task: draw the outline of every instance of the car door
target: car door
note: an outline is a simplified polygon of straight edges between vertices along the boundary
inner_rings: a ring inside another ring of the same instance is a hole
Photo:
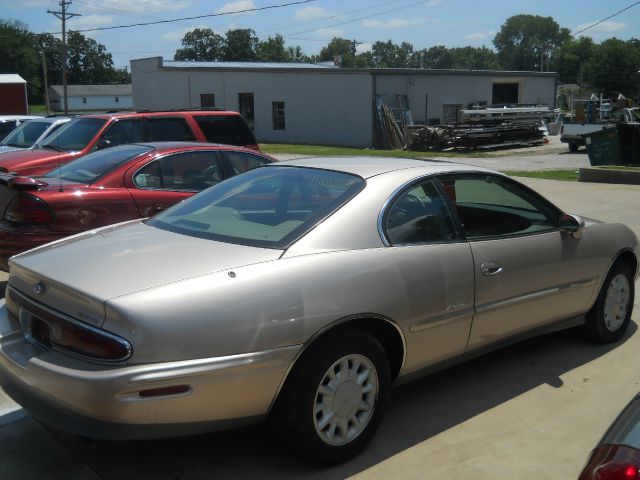
[[[139,209],[141,216],[145,217],[152,216],[161,211],[198,192],[216,184],[224,179],[220,158],[216,151],[197,150],[199,151],[181,152],[165,156],[147,163],[142,166],[138,165],[127,172],[127,185]]]
[[[506,177],[490,174],[456,174],[438,177],[442,187],[454,207],[473,254],[475,281],[475,312],[467,349],[470,351],[544,325],[582,313],[595,285],[596,274],[588,261],[588,245],[559,228],[559,210],[530,189]]]
[[[474,289],[473,261],[470,247],[455,224],[451,211],[431,180],[423,178],[402,190],[390,201],[380,221],[385,242],[392,250],[393,262],[402,283],[409,309],[408,323],[402,326],[410,332],[407,336],[407,357],[405,367],[408,372],[464,353],[467,343],[473,315]]]
[[[131,143],[136,143],[144,141],[144,132],[142,119],[117,119],[113,121],[101,135],[97,143],[95,144],[94,149],[101,149]]]

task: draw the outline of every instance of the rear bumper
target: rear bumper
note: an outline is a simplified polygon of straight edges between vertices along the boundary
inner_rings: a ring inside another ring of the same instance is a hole
[[[290,365],[301,347],[297,346],[231,356],[133,366],[104,366],[86,362],[54,351],[49,351],[27,341],[13,318],[8,315],[4,300],[0,300],[0,386],[18,403],[37,418],[62,430],[73,434],[94,438],[122,440],[178,436],[229,428],[257,422],[266,416]],[[188,384],[188,391],[180,394],[146,397],[140,396],[140,391]]]

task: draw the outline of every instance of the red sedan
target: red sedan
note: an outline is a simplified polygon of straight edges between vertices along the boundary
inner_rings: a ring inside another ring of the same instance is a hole
[[[87,230],[119,222],[150,216],[198,192],[234,175],[276,160],[253,150],[225,145],[174,142],[167,143],[131,144],[100,150],[63,165],[43,176],[35,178],[7,175],[0,176],[0,208],[4,213],[0,226],[0,269],[8,271],[8,257],[24,251]]]

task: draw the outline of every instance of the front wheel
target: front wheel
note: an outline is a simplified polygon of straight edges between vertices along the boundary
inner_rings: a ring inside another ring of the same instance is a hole
[[[382,419],[390,385],[390,369],[385,350],[375,338],[365,333],[349,330],[336,332],[312,344],[294,368],[286,384],[275,408],[273,421],[281,437],[290,449],[307,461],[316,464],[331,464],[340,462],[352,457],[362,450],[373,436]]]
[[[629,266],[623,263],[617,263],[611,269],[605,280],[594,305],[587,315],[586,328],[588,334],[595,340],[602,343],[611,343],[620,340],[624,334],[630,322],[634,299],[634,278],[632,270]]]

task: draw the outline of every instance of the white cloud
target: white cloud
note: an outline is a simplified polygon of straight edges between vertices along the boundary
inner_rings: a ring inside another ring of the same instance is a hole
[[[324,8],[315,6],[309,6],[297,11],[294,15],[294,18],[298,20],[309,20],[327,17],[329,14]]]
[[[67,28],[70,30],[78,30],[98,28],[113,25],[114,21],[114,17],[110,15],[89,14],[74,18],[67,23]]]
[[[493,37],[496,33],[496,31],[492,30],[487,31],[475,32],[464,36],[463,39],[466,40],[476,41],[483,40]]]
[[[181,41],[185,34],[197,28],[203,29],[211,27],[204,25],[200,25],[198,26],[194,26],[186,27],[182,29],[169,31],[161,35],[161,39],[168,41],[174,41],[178,42]],[[220,32],[215,32],[218,33]]]
[[[152,12],[155,13],[165,11],[176,11],[188,8],[190,1],[161,0],[140,0],[136,2],[129,0],[102,0],[93,4],[90,2],[83,2],[82,8],[104,11],[111,11],[111,13],[131,14],[148,13]]]
[[[330,38],[343,36],[342,35],[346,32],[342,29],[334,28],[321,28],[312,33],[312,38]]]
[[[364,42],[362,43],[357,45],[356,49],[357,51],[357,53],[365,53],[371,51],[372,47],[372,43]]]
[[[376,20],[364,20],[362,23],[363,26],[369,28],[376,28],[395,29],[404,28],[421,25],[426,23],[426,19],[422,17],[418,17],[411,19],[399,19],[395,18],[384,21]]]
[[[441,0],[429,0],[426,2],[428,7],[434,7],[439,5],[442,3]]]
[[[215,12],[217,13],[232,13],[243,10],[252,9],[256,8],[256,6],[252,0],[239,0],[234,2],[226,3]],[[245,13],[251,13],[250,11]]]
[[[608,34],[621,31],[628,29],[628,24],[624,22],[606,21],[596,25],[585,32],[586,35],[601,34]],[[579,31],[588,27],[593,24],[592,23],[579,25],[573,31]]]

